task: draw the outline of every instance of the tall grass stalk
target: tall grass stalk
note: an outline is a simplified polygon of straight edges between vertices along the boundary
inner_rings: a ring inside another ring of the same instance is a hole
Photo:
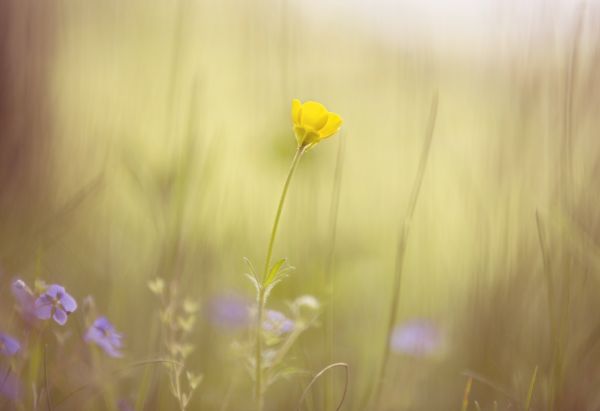
[[[545,231],[539,213],[536,211],[536,222],[538,234],[538,239],[543,261],[543,270],[545,275],[549,317],[550,339],[552,357],[550,362],[551,366],[551,375],[549,387],[550,401],[550,409],[552,409],[558,387],[558,375],[557,371],[559,355],[560,339],[559,324],[557,320],[555,282],[554,282],[552,266]]]
[[[379,409],[381,404],[381,397],[383,390],[384,380],[386,375],[390,352],[390,337],[397,320],[397,313],[400,300],[400,295],[406,248],[410,227],[416,206],[425,172],[428,161],[431,144],[436,120],[438,103],[438,96],[437,92],[433,96],[425,139],[420,157],[418,169],[413,185],[406,214],[399,231],[396,258],[394,280],[392,290],[392,296],[388,322],[385,336],[385,340],[382,359],[379,368],[374,386],[375,411]]]
[[[535,387],[537,379],[538,367],[537,365],[536,365],[531,378],[525,403],[524,409],[525,411],[529,411],[531,407],[532,400]]]
[[[574,91],[576,87],[576,77],[578,69],[580,40],[583,27],[583,20],[585,7],[581,4],[576,21],[567,66],[563,107],[563,123],[560,165],[560,185],[559,189],[560,203],[560,208],[563,215],[569,216],[573,206],[574,190],[573,167],[573,111]],[[556,319],[557,337],[553,352],[551,385],[551,399],[550,410],[552,411],[560,407],[562,400],[565,360],[571,301],[572,275],[574,271],[575,258],[568,249],[564,223],[561,227],[560,246],[560,271],[563,275],[561,286],[561,295],[558,315]]]
[[[472,377],[469,377],[466,384],[463,396],[462,406],[461,407],[461,411],[466,411],[468,410],[469,402],[469,398],[472,387],[473,379]]]
[[[344,389],[341,398],[336,407],[334,411],[339,411],[343,405],[347,392],[349,380],[349,365],[346,363],[334,363],[329,365],[324,368],[314,376],[310,382],[304,390],[300,398],[296,411],[300,411],[300,409],[309,391],[319,378],[327,372],[337,367],[342,367],[345,372],[345,380]]]
[[[256,334],[255,355],[255,388],[256,410],[262,411],[264,407],[264,396],[262,354],[263,345],[262,337],[262,325],[264,318],[264,311],[268,290],[266,282],[269,276],[273,249],[276,237],[280,219],[290,183],[301,158],[306,150],[306,147],[299,147],[295,154],[282,190],[268,244],[263,275],[258,285],[257,300]]]
[[[326,362],[330,364],[333,363],[334,332],[334,290],[335,286],[334,281],[333,267],[337,228],[339,203],[341,187],[345,145],[345,138],[341,138],[339,141],[332,194],[332,199],[330,209],[329,251],[326,259],[324,278],[327,302],[325,324],[325,338]],[[333,374],[329,372],[325,379],[324,411],[331,410],[333,405],[334,381]]]

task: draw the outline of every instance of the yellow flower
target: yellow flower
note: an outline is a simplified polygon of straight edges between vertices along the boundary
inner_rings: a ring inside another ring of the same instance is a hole
[[[297,99],[292,100],[292,109],[291,111],[294,131],[299,147],[309,148],[323,140],[335,135],[339,130],[343,121],[340,116],[327,110],[323,105],[317,102],[310,101],[302,103]]]

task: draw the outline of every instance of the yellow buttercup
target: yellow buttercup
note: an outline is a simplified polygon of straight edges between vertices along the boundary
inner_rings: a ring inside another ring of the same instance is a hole
[[[339,130],[342,124],[342,120],[340,116],[327,110],[322,104],[312,101],[302,103],[297,99],[292,100],[292,119],[294,126],[294,131],[299,147],[304,148],[309,148],[323,140],[335,135]]]

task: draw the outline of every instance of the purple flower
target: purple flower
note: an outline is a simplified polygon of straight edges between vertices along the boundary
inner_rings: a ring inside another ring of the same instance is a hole
[[[0,371],[0,395],[10,400],[14,401],[18,400],[21,396],[22,392],[22,387],[21,382],[14,373],[12,373],[10,368],[2,368]]]
[[[0,333],[0,353],[6,356],[12,356],[16,354],[20,350],[21,346],[17,340],[5,334]]]
[[[117,404],[118,410],[121,411],[134,411],[135,409],[131,402],[129,400],[125,399],[120,399]]]
[[[391,336],[391,347],[392,351],[406,354],[418,357],[424,357],[432,354],[440,348],[442,338],[439,330],[434,323],[428,320],[417,319],[409,321],[400,326],[396,327]]]
[[[66,292],[64,287],[55,284],[47,287],[46,289],[35,302],[35,313],[38,318],[44,320],[52,318],[59,324],[64,325],[67,320],[67,316],[77,309],[77,304],[74,298]]]
[[[106,354],[112,357],[122,357],[120,350],[122,347],[122,334],[118,333],[105,316],[100,316],[88,330],[85,335],[85,341],[95,343],[106,352]]]
[[[222,328],[237,329],[245,327],[249,324],[250,320],[249,305],[248,301],[244,298],[234,294],[217,296],[210,301],[207,312],[208,312],[209,320],[214,324]]]
[[[288,318],[282,313],[278,311],[272,310],[267,310],[265,314],[265,318],[263,322],[263,330],[278,336],[291,332],[294,328],[294,322]]]
[[[17,278],[11,285],[11,291],[19,306],[21,312],[26,319],[31,320],[35,318],[35,298],[33,293],[23,280]]]

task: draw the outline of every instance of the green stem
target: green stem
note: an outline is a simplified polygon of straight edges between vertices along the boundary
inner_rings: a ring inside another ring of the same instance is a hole
[[[264,281],[268,274],[271,262],[272,254],[277,232],[281,215],[291,180],[299,162],[306,149],[305,147],[299,147],[295,154],[282,191],[272,229],[267,252],[264,271],[262,280]]]
[[[264,314],[265,296],[264,290],[261,285],[261,288],[258,293],[258,297],[257,302],[258,306],[256,330],[255,359],[255,396],[257,404],[257,411],[262,411],[264,406],[264,400],[262,384],[262,326]]]
[[[280,219],[290,183],[300,159],[306,150],[306,147],[299,147],[296,152],[283,187],[271,233],[270,239],[268,245],[265,266],[257,298],[256,346],[255,349],[255,395],[257,406],[257,411],[262,411],[264,406],[264,399],[262,353],[262,326],[266,301],[265,286],[264,282],[268,275],[271,263],[273,249],[276,237]]]

